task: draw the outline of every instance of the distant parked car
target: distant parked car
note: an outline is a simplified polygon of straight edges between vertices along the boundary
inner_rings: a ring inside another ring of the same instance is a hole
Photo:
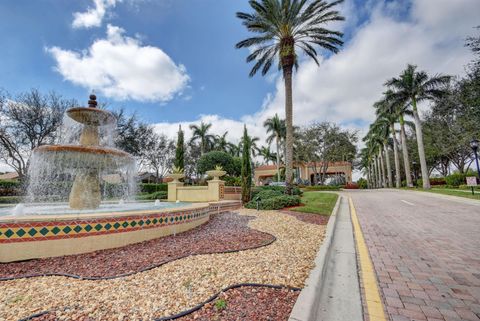
[[[273,186],[286,186],[286,183],[284,182],[272,182],[268,185]]]

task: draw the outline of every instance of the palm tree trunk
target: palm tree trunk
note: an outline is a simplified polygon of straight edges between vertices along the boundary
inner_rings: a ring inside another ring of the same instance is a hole
[[[401,187],[400,165],[400,163],[398,149],[398,142],[396,137],[395,128],[394,124],[391,125],[393,140],[394,151],[395,171],[396,187],[399,188]]]
[[[403,119],[403,116],[400,123],[400,129],[402,149],[404,163],[404,167],[406,178],[408,188],[409,187],[413,187],[413,185],[411,175],[409,159],[407,146],[406,141],[406,137]]]
[[[370,162],[370,177],[372,185],[371,184],[370,188],[375,188],[376,184],[375,179],[375,170],[374,163],[372,162]]]
[[[285,105],[286,127],[286,155],[285,159],[286,177],[287,191],[290,192],[292,181],[293,146],[293,116],[292,111],[293,107],[292,90],[292,75],[293,65],[289,64],[287,65],[283,65],[283,73],[285,85]]]
[[[279,138],[277,134],[276,139],[276,144],[277,154],[276,158],[277,160],[276,164],[277,170],[277,179],[279,183],[280,181],[280,156],[279,151],[280,153],[279,144]]]
[[[418,152],[420,160],[421,169],[423,186],[424,189],[430,189],[430,186],[428,170],[426,162],[425,152],[423,140],[423,135],[421,121],[419,117],[416,104],[416,100],[413,98],[412,103],[415,126],[417,142]]]
[[[391,188],[393,187],[393,181],[392,176],[390,159],[389,150],[387,145],[385,142],[384,146],[384,150],[385,154],[387,171],[388,183],[388,187]]]
[[[380,184],[380,178],[379,171],[378,160],[377,156],[374,156],[374,165],[375,177],[376,185],[375,183],[375,188],[379,188]]]
[[[381,171],[380,169],[381,175],[381,187],[385,188],[386,186],[386,179],[385,166],[383,157],[383,153],[381,147],[379,149],[379,159],[380,165]]]
[[[369,164],[366,168],[367,184],[367,185],[368,190],[371,186],[371,183],[370,178],[371,180],[370,173],[370,167]]]

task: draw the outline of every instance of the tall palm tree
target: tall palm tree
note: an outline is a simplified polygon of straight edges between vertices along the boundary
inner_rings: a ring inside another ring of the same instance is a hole
[[[243,23],[247,30],[256,34],[256,36],[244,40],[236,44],[236,48],[254,47],[254,51],[246,58],[247,62],[256,61],[250,73],[251,78],[258,70],[262,69],[262,75],[266,75],[277,58],[278,60],[278,68],[282,70],[285,88],[286,141],[286,180],[289,190],[293,176],[293,118],[292,81],[293,67],[298,67],[298,59],[297,48],[311,58],[318,64],[316,46],[336,54],[343,43],[341,39],[343,35],[341,32],[329,30],[323,27],[330,22],[345,20],[334,8],[344,0],[339,0],[328,3],[323,0],[250,0],[249,3],[254,13],[237,12],[237,16]]]
[[[383,155],[384,153],[385,159],[387,170],[387,175],[388,179],[387,183],[388,187],[393,187],[393,183],[391,169],[390,158],[389,154],[388,143],[390,135],[390,120],[386,118],[382,117],[378,117],[372,125],[372,130],[378,138],[380,144],[383,148],[383,152],[381,147],[380,152],[380,160],[383,161]],[[382,167],[383,169],[383,164]]]
[[[267,134],[271,133],[267,138],[267,143],[271,143],[275,138],[276,148],[276,155],[277,177],[280,182],[280,141],[282,137],[285,132],[285,120],[279,118],[277,113],[275,116],[266,120],[263,125],[266,128]]]
[[[192,131],[192,137],[190,141],[190,143],[192,143],[198,140],[200,140],[200,147],[201,155],[203,155],[206,151],[208,147],[213,145],[214,139],[214,135],[208,134],[208,132],[213,124],[209,123],[207,124],[202,121],[200,125],[198,126],[194,124],[193,124],[189,126]]]
[[[430,189],[429,177],[424,148],[422,126],[418,112],[418,108],[417,104],[423,101],[437,99],[447,94],[446,87],[450,81],[451,77],[443,75],[438,75],[431,77],[424,71],[417,71],[417,66],[409,64],[405,70],[401,74],[399,78],[393,78],[387,81],[386,85],[394,90],[392,96],[395,101],[401,104],[411,106],[414,118],[418,150],[420,161],[423,185],[423,189]]]
[[[225,131],[224,134],[220,135],[216,135],[214,138],[214,149],[219,151],[228,152],[230,149],[230,143],[227,141],[226,136],[228,135],[228,131]]]
[[[376,109],[376,114],[378,118],[382,118],[386,120],[390,127],[390,134],[392,137],[393,146],[394,154],[395,176],[396,187],[399,188],[401,187],[400,163],[398,149],[398,143],[396,135],[395,123],[399,121],[400,114],[399,113],[399,108],[388,99],[388,98],[391,93],[387,91],[382,99],[374,104],[374,106]]]
[[[272,153],[269,146],[263,146],[260,148],[259,155],[263,157],[267,165],[268,165],[270,161],[275,162],[276,159],[278,159],[276,153]]]

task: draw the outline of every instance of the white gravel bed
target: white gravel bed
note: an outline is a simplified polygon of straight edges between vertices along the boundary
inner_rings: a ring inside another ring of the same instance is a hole
[[[243,209],[236,211],[240,214],[258,216],[248,224],[252,228],[272,234],[278,239],[272,244],[262,248],[227,254],[215,254],[194,256],[171,262],[149,271],[118,279],[99,281],[85,281],[62,277],[41,277],[0,282],[0,320],[16,320],[44,310],[54,310],[59,319],[72,320],[87,316],[100,320],[148,320],[158,317],[171,315],[195,306],[223,288],[233,284],[249,282],[303,287],[304,282],[313,266],[315,255],[324,238],[325,226],[304,223],[291,216],[275,211],[259,211]]]

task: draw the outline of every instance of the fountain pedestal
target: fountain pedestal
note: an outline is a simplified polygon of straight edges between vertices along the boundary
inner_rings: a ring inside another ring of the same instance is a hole
[[[74,181],[70,194],[69,200],[69,204],[70,208],[75,209],[95,209],[99,207],[101,202],[101,193],[99,175],[98,171],[92,170],[85,173],[77,174]]]

